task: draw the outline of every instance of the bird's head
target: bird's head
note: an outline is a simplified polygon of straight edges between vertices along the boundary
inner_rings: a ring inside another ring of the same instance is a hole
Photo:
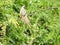
[[[25,5],[23,5],[22,8],[25,8]]]

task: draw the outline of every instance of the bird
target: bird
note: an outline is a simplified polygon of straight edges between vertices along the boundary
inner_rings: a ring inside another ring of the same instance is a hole
[[[31,26],[30,21],[28,17],[28,15],[26,11],[25,6],[23,5],[20,10],[20,15],[22,22],[23,22],[29,26],[30,28]]]

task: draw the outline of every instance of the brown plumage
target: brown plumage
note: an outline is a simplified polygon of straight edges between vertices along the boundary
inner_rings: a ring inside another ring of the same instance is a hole
[[[25,7],[26,6],[22,6],[20,12],[20,16],[22,21],[30,27],[30,25],[31,25],[26,12]]]

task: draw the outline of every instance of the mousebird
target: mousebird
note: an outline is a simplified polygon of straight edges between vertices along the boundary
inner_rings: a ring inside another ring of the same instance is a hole
[[[27,15],[27,13],[25,9],[25,6],[22,6],[20,10],[20,15],[22,22],[23,22],[29,26],[30,28],[31,26],[30,21]]]

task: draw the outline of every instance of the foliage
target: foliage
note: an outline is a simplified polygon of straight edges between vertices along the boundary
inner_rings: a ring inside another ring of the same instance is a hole
[[[1,41],[0,45],[2,44],[5,45],[60,45],[60,0],[0,0],[0,43]],[[30,28],[25,24],[23,23],[25,22],[22,22],[20,17],[19,16],[20,9],[22,5],[25,5],[26,7],[26,9],[28,16],[29,19],[31,24],[32,24],[32,28]]]

